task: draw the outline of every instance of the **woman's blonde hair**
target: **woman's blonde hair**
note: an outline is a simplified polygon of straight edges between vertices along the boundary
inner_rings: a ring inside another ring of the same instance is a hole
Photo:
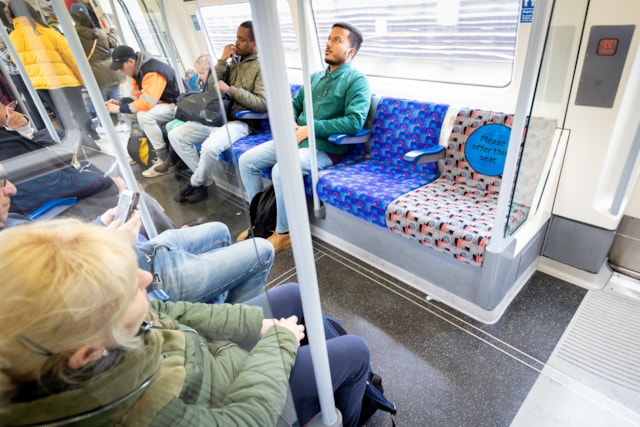
[[[124,233],[72,219],[61,219],[14,227],[0,232],[0,270],[3,294],[0,303],[0,407],[9,400],[17,384],[26,381],[40,380],[45,373],[69,383],[74,383],[73,373],[67,368],[68,357],[83,345],[104,345],[108,347],[134,348],[139,341],[127,335],[121,319],[133,299],[137,284],[137,258]]]
[[[208,53],[203,53],[198,56],[194,62],[194,66],[203,65],[210,69],[211,65],[211,61],[210,56]]]

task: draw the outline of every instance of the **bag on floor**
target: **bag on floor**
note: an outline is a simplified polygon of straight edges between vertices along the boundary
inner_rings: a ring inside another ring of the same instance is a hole
[[[277,210],[276,199],[273,185],[270,185],[254,196],[250,204],[250,217],[254,236],[259,237],[268,238],[275,230],[276,224]]]
[[[139,124],[131,124],[131,131],[127,146],[127,150],[129,155],[136,163],[144,168],[153,166],[152,165],[157,156],[155,151]]]
[[[382,384],[382,380],[380,376],[374,373],[370,366],[369,370],[368,379],[362,403],[360,418],[359,417],[358,426],[363,426],[377,410],[381,410],[385,412],[389,412],[393,417],[397,412],[395,404],[387,399],[384,395],[384,390]],[[335,331],[336,336],[348,334],[343,325],[337,320],[324,314],[325,331]],[[392,417],[392,425],[395,426],[395,422]],[[329,333],[326,334],[330,337]]]

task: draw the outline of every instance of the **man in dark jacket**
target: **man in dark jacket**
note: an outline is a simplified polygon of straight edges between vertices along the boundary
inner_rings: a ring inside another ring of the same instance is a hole
[[[174,119],[175,113],[174,105],[179,94],[179,87],[175,71],[168,65],[163,62],[153,58],[149,52],[143,51],[136,53],[130,46],[120,45],[113,50],[111,68],[120,71],[132,78],[132,90],[131,97],[120,100],[109,99],[106,103],[107,109],[112,114],[135,114],[139,124],[155,150],[159,160],[163,161],[168,158],[169,152],[162,133],[161,125]],[[142,173],[146,177],[158,176],[154,166]]]

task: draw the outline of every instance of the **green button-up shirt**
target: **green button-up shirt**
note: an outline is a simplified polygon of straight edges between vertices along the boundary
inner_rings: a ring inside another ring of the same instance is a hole
[[[349,146],[331,144],[327,139],[330,135],[343,133],[352,134],[357,132],[363,128],[369,111],[371,100],[371,94],[367,78],[364,74],[352,67],[349,62],[330,73],[329,67],[324,71],[314,73],[311,77],[311,82],[316,143],[316,148],[329,153],[344,154]],[[301,126],[307,125],[304,96],[303,90],[300,90],[293,100],[294,116],[297,124]],[[308,147],[308,139],[300,143],[299,147]]]

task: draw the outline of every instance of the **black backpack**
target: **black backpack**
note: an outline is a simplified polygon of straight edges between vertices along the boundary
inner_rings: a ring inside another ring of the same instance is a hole
[[[131,131],[127,146],[127,150],[130,157],[139,165],[143,167],[150,167],[157,156],[155,151],[139,124],[135,123],[131,125]]]
[[[264,189],[253,197],[250,204],[250,216],[253,233],[253,236],[258,237],[267,238],[275,231],[277,211],[276,199],[273,185],[270,185]]]
[[[370,366],[369,368],[368,379],[364,394],[358,426],[363,426],[377,410],[388,412],[393,416],[397,413],[396,405],[384,396],[384,390],[382,384],[382,378],[373,372]],[[346,335],[347,332],[341,323],[336,319],[323,314],[326,331],[335,331],[335,335]],[[395,426],[395,422],[392,417],[392,425]],[[331,335],[327,334],[329,338]]]

